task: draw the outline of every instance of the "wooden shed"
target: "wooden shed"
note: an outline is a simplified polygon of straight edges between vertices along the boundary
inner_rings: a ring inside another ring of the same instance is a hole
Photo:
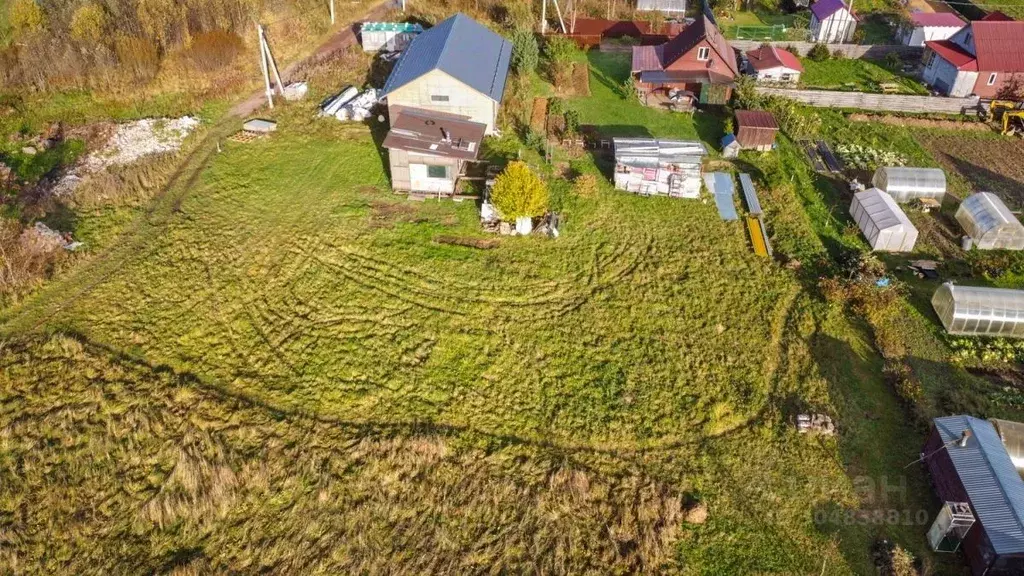
[[[753,110],[737,110],[735,114],[736,126],[736,138],[742,148],[763,151],[772,150],[779,127],[773,116],[769,112]]]

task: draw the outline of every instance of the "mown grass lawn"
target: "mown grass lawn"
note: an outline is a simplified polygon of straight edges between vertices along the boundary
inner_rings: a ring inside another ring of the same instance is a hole
[[[919,471],[902,469],[921,445],[882,378],[866,330],[816,298],[813,279],[753,255],[741,224],[721,222],[712,203],[631,196],[603,186],[595,197],[579,198],[556,182],[557,202],[568,220],[559,239],[503,238],[492,251],[449,245],[443,237],[483,238],[472,203],[411,203],[390,193],[378,135],[362,126],[313,121],[310,102],[277,109],[278,133],[248,145],[227,144],[195,181],[172,188],[108,255],[0,316],[0,429],[5,430],[0,500],[5,535],[18,544],[0,561],[37,571],[359,572],[464,573],[501,567],[510,572],[685,572],[697,574],[870,574],[870,542],[885,535],[923,555],[923,526],[860,521],[891,509],[933,512]],[[833,205],[792,144],[784,140],[779,156],[743,155],[753,171],[784,170],[797,184],[763,193],[776,246],[807,261],[827,255],[842,228],[828,217]],[[688,117],[642,108],[615,91],[624,78],[622,58],[593,54],[592,97],[569,102],[602,131],[638,127],[650,135],[715,141],[721,133],[717,115]],[[815,439],[795,434],[790,419],[809,410],[837,416],[841,436]],[[907,481],[907,492],[895,503],[857,496],[857,478],[877,482],[891,473]],[[688,523],[683,511],[697,501],[708,506],[707,522]],[[572,159],[579,171],[598,171],[593,156]]]
[[[833,59],[817,62],[807,58],[801,58],[805,70],[801,77],[801,85],[807,88],[882,93],[881,84],[891,83],[900,87],[897,93],[908,94],[928,94],[927,89],[915,79],[893,72],[880,63],[862,59]]]

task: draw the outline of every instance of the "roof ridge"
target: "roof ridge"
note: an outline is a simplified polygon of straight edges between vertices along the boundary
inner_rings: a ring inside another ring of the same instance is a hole
[[[983,453],[983,458],[989,470],[992,474],[993,478],[1000,478],[996,471],[990,458],[989,452],[985,447],[977,438],[977,433],[975,432],[974,421],[981,422],[991,427],[993,432],[1000,441],[1002,447],[1002,441],[991,422],[967,415],[964,415],[966,425],[971,429],[979,448],[979,452]],[[1024,531],[1024,517],[1021,516],[1021,511],[1015,506],[1011,505],[1007,507],[1016,520],[1021,530]],[[998,489],[1007,503],[1012,503],[1013,501],[1002,481],[997,480],[995,484]],[[1019,480],[1022,478],[1017,474],[1013,475]],[[1008,451],[1006,456],[1009,458]]]

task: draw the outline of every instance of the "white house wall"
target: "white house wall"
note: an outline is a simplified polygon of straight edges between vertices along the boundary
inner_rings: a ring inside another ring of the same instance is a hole
[[[960,71],[947,61],[935,54],[929,65],[925,68],[922,77],[925,82],[952,97],[966,97],[972,93],[978,76],[978,72]]]
[[[457,80],[441,70],[434,70],[395,90],[388,95],[389,116],[392,123],[397,115],[393,106],[398,105],[470,117],[471,121],[486,124],[486,134],[493,134],[495,126],[498,104],[486,95]],[[434,96],[447,97],[447,101],[435,101]]]
[[[812,13],[810,27],[812,37],[816,42],[835,43],[851,42],[856,26],[856,19],[845,9],[841,9],[824,20],[820,22]]]
[[[924,46],[925,42],[930,41],[945,40],[951,38],[962,27],[928,26],[909,28],[905,29],[902,39],[904,44],[909,46],[920,47]]]
[[[789,74],[790,78],[786,82],[797,82],[800,76],[800,72],[794,69],[780,66],[757,71],[757,80],[769,82],[782,82],[782,76]]]

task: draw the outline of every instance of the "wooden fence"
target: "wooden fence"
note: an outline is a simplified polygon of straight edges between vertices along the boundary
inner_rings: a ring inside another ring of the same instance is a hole
[[[845,44],[829,44],[828,48],[833,52],[840,49],[847,58],[859,59],[863,58],[870,59],[883,59],[889,53],[895,52],[905,59],[920,58],[923,53],[923,48],[900,45],[867,45]],[[806,55],[816,44],[809,42],[793,42],[777,41],[767,43],[778,48],[787,49],[791,48],[800,55]],[[729,43],[735,48],[745,52],[756,48],[767,42],[748,40],[730,40]]]
[[[870,93],[815,90],[803,90],[761,87],[756,87],[759,93],[785,97],[815,107],[844,108],[896,112],[955,114],[961,114],[977,108],[979,101],[978,97],[958,98],[931,96],[874,94]]]

